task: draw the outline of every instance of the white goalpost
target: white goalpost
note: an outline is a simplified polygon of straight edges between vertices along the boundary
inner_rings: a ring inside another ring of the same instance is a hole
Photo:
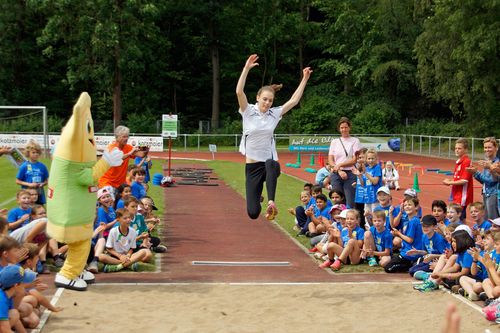
[[[19,114],[12,116],[4,117],[0,117],[0,121],[11,120],[17,119],[33,115],[41,112],[43,115],[42,121],[43,143],[44,153],[47,154],[49,153],[49,142],[48,127],[48,123],[47,108],[44,106],[0,106],[0,110],[32,110],[34,111],[28,114]]]

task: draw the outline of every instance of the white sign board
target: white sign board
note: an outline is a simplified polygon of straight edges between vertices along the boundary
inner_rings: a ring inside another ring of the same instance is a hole
[[[40,144],[43,148],[43,135],[6,134],[0,134],[0,146],[9,146],[15,148],[24,148],[30,140],[34,140]],[[133,146],[150,146],[150,151],[163,152],[163,138],[158,136],[153,136],[149,137],[143,136],[130,136],[128,142]],[[103,136],[95,135],[96,149],[101,150],[106,149],[109,144],[115,140],[115,136]],[[52,148],[60,139],[60,135],[49,135],[49,148]]]
[[[176,115],[169,115],[163,114],[162,117],[162,137],[169,137],[176,138],[177,136],[177,128],[178,116]]]

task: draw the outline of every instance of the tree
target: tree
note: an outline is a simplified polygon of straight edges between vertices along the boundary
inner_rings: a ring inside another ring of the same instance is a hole
[[[417,77],[421,91],[434,100],[447,103],[455,114],[468,120],[472,134],[494,133],[498,131],[496,122],[491,120],[498,118],[498,111],[500,107],[500,88],[499,84],[500,62],[498,61],[500,33],[500,1],[467,0],[458,2],[449,0],[444,0],[435,3],[433,10],[435,14],[425,21],[423,33],[418,37],[415,46],[418,68]]]

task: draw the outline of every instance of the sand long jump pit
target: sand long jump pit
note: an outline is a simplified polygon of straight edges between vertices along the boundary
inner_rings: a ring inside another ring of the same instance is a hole
[[[130,284],[126,285],[102,284],[94,285],[85,292],[63,291],[56,304],[64,307],[64,311],[50,315],[41,332],[69,332],[73,333],[86,332],[246,332],[440,332],[446,306],[450,302],[455,303],[461,316],[461,332],[499,332],[498,325],[485,321],[479,308],[443,291],[421,293],[412,289],[410,282],[400,283],[362,283],[244,284],[201,283],[187,284]]]

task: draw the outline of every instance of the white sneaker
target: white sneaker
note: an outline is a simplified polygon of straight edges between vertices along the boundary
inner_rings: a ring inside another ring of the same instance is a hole
[[[84,269],[82,273],[80,274],[79,278],[84,280],[87,284],[91,284],[95,282],[95,278],[94,274],[89,271],[88,271]]]
[[[320,252],[316,252],[315,254],[314,252],[314,257],[318,259],[321,259],[324,255],[324,254]]]
[[[58,273],[55,278],[54,282],[56,287],[58,287],[79,291],[85,291],[87,288],[87,284],[84,280],[79,277],[75,279],[71,280]]]
[[[93,260],[88,266],[87,269],[89,272],[94,274],[98,273],[98,262]]]

